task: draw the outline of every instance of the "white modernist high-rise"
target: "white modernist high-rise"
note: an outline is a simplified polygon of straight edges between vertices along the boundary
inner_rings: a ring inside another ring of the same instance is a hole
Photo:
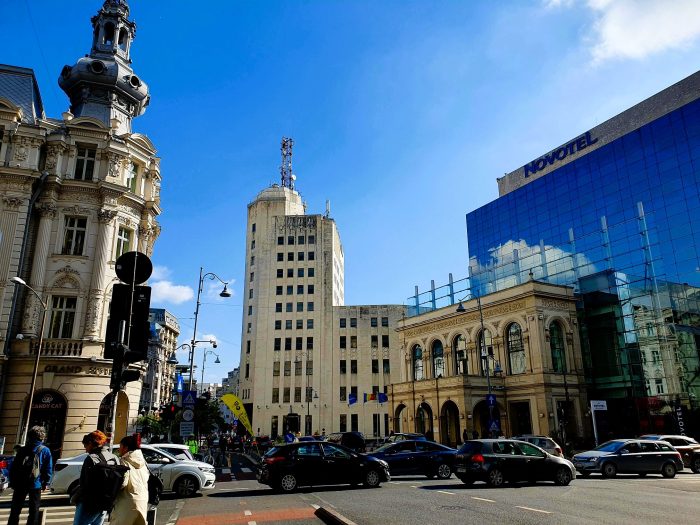
[[[401,305],[344,306],[344,254],[337,226],[328,213],[308,215],[302,197],[294,188],[294,177],[291,173],[291,139],[283,139],[282,183],[262,190],[248,207],[245,291],[242,328],[240,372],[240,395],[252,419],[253,431],[274,436],[288,429],[305,433],[359,430],[368,435],[388,433],[388,404],[371,401],[365,404],[363,394],[384,393],[389,389],[391,370],[399,371],[400,350],[394,329],[404,310]],[[350,394],[354,394],[358,402],[349,405]]]

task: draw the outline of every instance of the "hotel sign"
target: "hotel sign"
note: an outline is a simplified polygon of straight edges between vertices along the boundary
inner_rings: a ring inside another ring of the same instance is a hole
[[[524,177],[528,177],[544,169],[548,166],[563,160],[568,156],[580,151],[598,142],[598,138],[592,138],[590,132],[586,132],[585,134],[556,149],[524,166]]]

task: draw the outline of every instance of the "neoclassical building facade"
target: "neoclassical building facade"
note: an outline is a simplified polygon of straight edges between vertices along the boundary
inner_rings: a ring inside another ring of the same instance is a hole
[[[454,446],[462,441],[462,433],[466,429],[470,437],[475,430],[480,436],[532,434],[560,436],[564,430],[569,440],[589,434],[586,408],[587,404],[574,296],[571,288],[532,281],[476,299],[453,305],[404,319],[399,324],[398,332],[404,354],[400,381],[392,385],[389,395],[394,431],[429,433],[437,441]]]
[[[56,456],[82,452],[81,437],[87,430],[106,427],[111,361],[104,359],[104,337],[112,285],[116,280],[114,262],[123,253],[136,250],[150,255],[160,230],[156,219],[160,212],[160,168],[154,145],[146,136],[132,132],[131,119],[143,113],[148,102],[148,88],[131,70],[130,47],[136,30],[126,2],[107,0],[92,21],[93,39],[90,54],[63,69],[58,83],[70,98],[70,108],[61,119],[46,118],[33,70],[0,65],[0,340],[2,347],[0,386],[0,435],[7,437],[6,449],[12,450],[25,428],[34,366],[39,363],[29,423],[47,426],[48,444]],[[118,395],[116,437],[124,434],[137,415],[141,384],[134,382]],[[24,280],[36,293],[9,280],[17,276]]]

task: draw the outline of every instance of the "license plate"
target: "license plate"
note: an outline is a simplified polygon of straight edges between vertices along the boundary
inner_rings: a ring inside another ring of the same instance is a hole
[[[456,470],[456,472],[466,472],[467,469],[464,467],[457,467]]]

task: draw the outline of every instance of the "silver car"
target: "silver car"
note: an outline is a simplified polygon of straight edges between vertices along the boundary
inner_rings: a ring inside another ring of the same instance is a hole
[[[564,457],[562,448],[551,438],[546,436],[532,435],[522,435],[511,437],[515,440],[525,441],[535,445],[543,449],[554,456]]]

